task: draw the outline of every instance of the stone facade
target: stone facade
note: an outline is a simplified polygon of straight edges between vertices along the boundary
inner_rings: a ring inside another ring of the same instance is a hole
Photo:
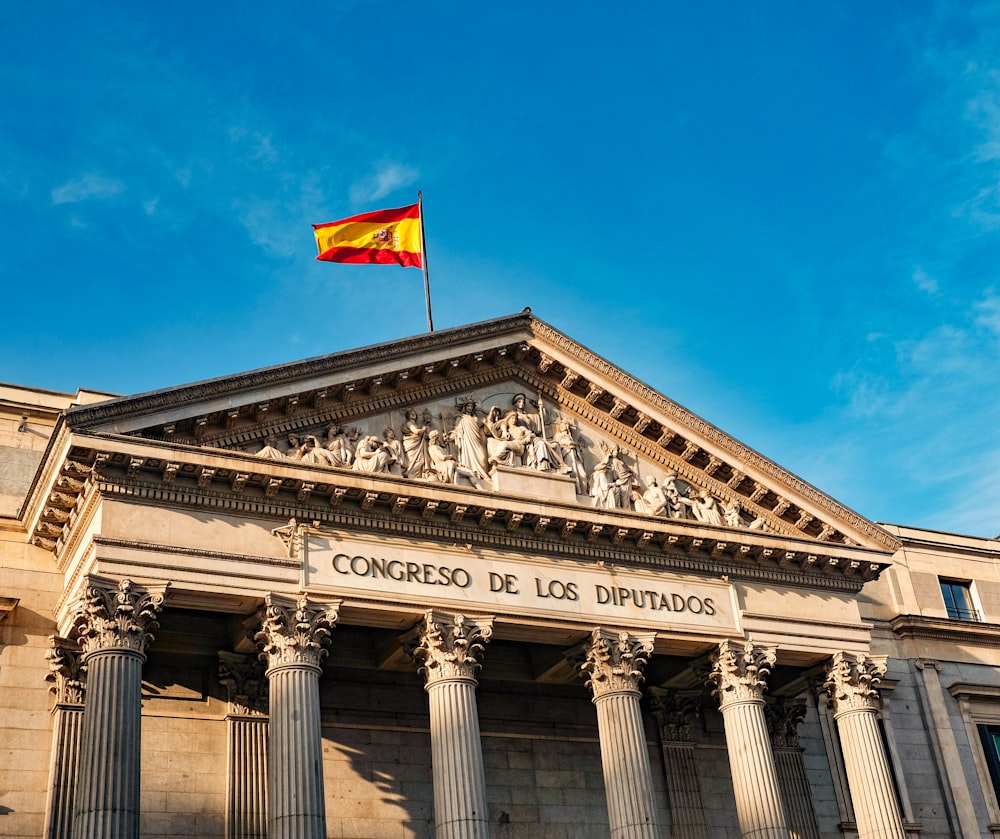
[[[1000,542],[869,522],[531,316],[525,314],[242,375],[123,398],[0,388],[0,837],[341,837],[345,839],[719,837],[987,837],[1000,834],[1000,562]]]

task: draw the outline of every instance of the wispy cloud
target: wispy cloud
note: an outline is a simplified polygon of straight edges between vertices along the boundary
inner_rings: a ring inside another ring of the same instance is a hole
[[[939,284],[937,279],[929,274],[922,268],[918,266],[913,270],[912,278],[917,287],[928,294],[936,294],[939,290]]]
[[[351,185],[349,189],[349,195],[352,205],[357,206],[381,199],[398,189],[413,184],[417,179],[420,173],[414,168],[400,163],[385,161],[378,165],[374,173]]]
[[[95,173],[89,173],[73,179],[52,190],[51,194],[52,204],[57,205],[71,203],[77,203],[89,200],[110,198],[122,193],[126,187],[121,181]]]

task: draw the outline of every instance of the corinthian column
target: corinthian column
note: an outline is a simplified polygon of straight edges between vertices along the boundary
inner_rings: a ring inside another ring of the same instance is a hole
[[[226,827],[226,839],[267,839],[267,803],[268,687],[263,663],[255,657],[219,651],[219,679],[229,692],[229,706],[227,715],[228,757]]]
[[[896,794],[877,721],[879,696],[876,688],[886,670],[886,656],[873,657],[862,654],[837,653],[833,658],[825,685],[833,704],[850,792],[858,828],[859,839],[906,839],[897,802]]]
[[[80,757],[72,835],[75,839],[135,839],[139,836],[141,695],[141,671],[151,630],[157,627],[156,617],[162,607],[166,586],[139,586],[126,579],[118,582],[90,575],[86,581],[82,596],[76,604],[74,624],[79,633],[87,671],[87,699],[82,722]]]
[[[52,754],[44,833],[45,839],[70,839],[71,835],[75,794],[80,752],[80,743],[85,693],[84,670],[78,646],[75,642],[52,636],[46,658],[49,662],[50,672],[46,679],[52,683],[50,689],[55,695]]]
[[[657,839],[659,832],[649,760],[639,703],[642,671],[653,649],[654,633],[634,633],[598,628],[593,631],[585,649],[585,659],[580,666],[587,676],[598,718],[598,727],[611,835],[612,839]]]
[[[327,839],[319,691],[320,664],[327,651],[322,647],[338,617],[339,600],[318,602],[303,596],[297,600],[273,594],[266,597],[261,629],[254,635],[267,665],[270,712],[268,759],[268,838],[273,839]]]
[[[430,610],[404,645],[419,664],[426,680],[425,689],[429,697],[434,793],[435,836],[439,839],[489,839],[490,833],[480,732],[475,695],[477,684],[475,677],[486,645],[492,634],[492,617],[470,617]]]
[[[789,839],[790,835],[782,803],[764,710],[765,680],[776,660],[775,650],[756,647],[751,640],[741,644],[729,640],[721,642],[710,676],[715,684],[723,719],[741,834],[747,839]]]

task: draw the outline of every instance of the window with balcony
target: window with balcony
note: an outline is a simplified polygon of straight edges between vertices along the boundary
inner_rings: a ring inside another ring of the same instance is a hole
[[[971,583],[967,581],[952,580],[941,578],[940,585],[948,617],[955,620],[982,621],[979,611],[975,608],[971,588]]]

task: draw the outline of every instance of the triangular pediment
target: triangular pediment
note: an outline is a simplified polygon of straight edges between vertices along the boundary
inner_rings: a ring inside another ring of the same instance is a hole
[[[892,551],[896,542],[889,534],[525,311],[505,318],[73,409],[66,414],[66,432],[80,436],[131,437],[191,450],[225,452],[315,469],[323,486],[323,474],[345,470],[424,486],[444,482],[486,492],[557,500],[615,513],[699,522],[703,525]]]

